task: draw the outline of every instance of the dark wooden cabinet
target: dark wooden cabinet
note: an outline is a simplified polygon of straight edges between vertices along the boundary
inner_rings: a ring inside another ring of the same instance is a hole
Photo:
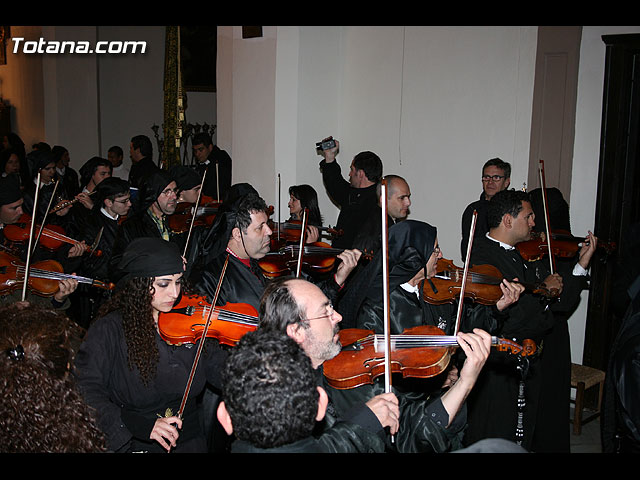
[[[630,227],[640,220],[640,160],[639,156],[640,120],[640,34],[610,35],[601,37],[606,45],[602,121],[595,223],[595,234],[601,239],[616,242],[618,246],[617,253],[604,262],[593,259],[591,270],[591,292],[588,305],[583,364],[606,370],[611,344],[618,330],[621,318],[615,312],[614,303],[615,297],[625,286],[619,282],[619,268],[626,272],[635,267],[626,260],[621,264],[620,260],[627,258],[637,258],[637,252],[631,252],[629,244],[625,242]]]

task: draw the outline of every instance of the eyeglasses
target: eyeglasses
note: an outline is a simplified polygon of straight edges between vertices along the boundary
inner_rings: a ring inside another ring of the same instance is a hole
[[[331,318],[334,314],[335,312],[333,304],[330,303],[326,305],[327,310],[329,313],[317,317],[309,318],[305,319],[308,321],[319,319],[327,318],[327,317]]]
[[[177,187],[176,189],[166,189],[160,193],[162,194],[160,195],[168,196],[171,194],[173,194],[177,196],[178,192],[178,191]]]
[[[482,177],[482,181],[484,182],[488,182],[492,179],[495,183],[496,182],[506,177],[503,175],[483,175]]]
[[[130,197],[125,198],[127,199],[115,200],[114,199],[114,203],[120,203],[125,204],[131,202],[131,201]]]

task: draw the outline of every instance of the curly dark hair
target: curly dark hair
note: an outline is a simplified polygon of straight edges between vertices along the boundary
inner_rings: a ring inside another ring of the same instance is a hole
[[[284,333],[271,329],[259,329],[246,333],[232,351],[226,362],[226,367],[223,371],[223,386],[222,395],[233,426],[233,430],[237,438],[246,441],[259,448],[271,448],[289,444],[310,436],[314,427],[318,409],[318,391],[314,373],[310,360],[298,344]]]
[[[93,409],[87,405],[73,383],[73,377],[68,374],[68,368],[73,359],[73,346],[79,343],[82,330],[62,313],[36,305],[20,307],[16,303],[0,308],[0,392],[3,407],[0,416],[0,453],[88,453],[105,451],[104,435],[97,425]],[[17,350],[17,355],[9,354]]]
[[[265,201],[257,194],[249,193],[242,197],[237,206],[236,214],[235,227],[239,228],[242,232],[246,234],[248,228],[252,221],[250,215],[257,212],[266,212],[268,208]]]
[[[132,371],[136,366],[140,373],[142,382],[146,385],[154,378],[159,357],[155,338],[157,334],[153,319],[153,312],[151,304],[154,292],[153,285],[154,278],[147,278],[133,277],[124,284],[114,295],[111,299],[102,306],[98,314],[98,318],[103,316],[110,312],[117,310],[121,311],[124,332],[127,344],[129,367]]]

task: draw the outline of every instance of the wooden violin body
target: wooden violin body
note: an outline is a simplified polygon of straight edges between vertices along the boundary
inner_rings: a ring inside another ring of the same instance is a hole
[[[302,253],[302,269],[307,273],[311,275],[324,274],[330,272],[334,267],[337,255],[341,253],[344,249],[336,249],[323,242],[314,242],[316,243],[305,244]],[[292,244],[275,251],[268,253],[258,262],[264,276],[268,278],[276,278],[282,276],[288,275],[296,271],[296,267],[299,259],[300,247]]]
[[[196,295],[183,295],[179,301],[170,312],[159,313],[158,328],[160,335],[168,344],[177,345],[188,343],[193,344],[202,337],[207,319],[211,310],[211,304],[206,301],[205,297]],[[216,339],[222,344],[234,346],[244,334],[257,328],[258,312],[254,307],[248,304],[235,304],[229,303],[221,307],[215,307],[211,315],[210,325],[206,337]]]
[[[405,330],[401,335],[390,335],[391,355],[391,373],[400,374],[404,377],[419,378],[431,378],[445,371],[449,364],[452,353],[458,348],[457,336],[446,336],[442,330],[434,326],[424,325]],[[373,383],[377,377],[384,374],[385,341],[382,335],[376,335],[373,331],[361,329],[344,329],[339,332],[340,341],[344,349],[334,358],[323,363],[323,372],[330,385],[338,389],[349,389]],[[538,349],[533,341],[525,340],[521,346],[513,341],[492,336],[492,346],[501,351],[523,356],[533,355]]]
[[[302,230],[302,221],[298,220],[288,220],[288,221],[277,224],[270,222],[270,227],[273,232],[272,239],[274,241],[278,248],[288,243],[296,243],[300,241]],[[331,227],[320,226],[316,226],[319,232],[324,232],[333,238],[343,235],[343,230],[337,230]],[[280,228],[278,230],[278,224]]]
[[[36,295],[44,297],[52,297],[58,290],[60,281],[66,279],[74,279],[81,283],[83,283],[103,289],[110,290],[114,288],[113,283],[105,283],[101,281],[73,275],[65,274],[62,265],[58,262],[54,260],[45,260],[34,263],[30,266],[27,283],[28,290]],[[0,250],[0,295],[7,295],[18,289],[23,288],[25,275],[25,263],[21,261],[16,257]]]
[[[191,223],[195,226],[211,226],[217,215],[221,202],[211,200],[204,203],[196,208],[194,202],[181,202],[177,204],[176,210],[173,214],[168,216],[168,225],[170,229],[177,233],[182,233],[188,231]]]
[[[459,299],[462,285],[463,270],[448,259],[440,258],[437,264],[437,271],[433,278],[425,280],[423,288],[423,297],[426,302],[437,305],[452,303]],[[464,294],[465,299],[469,299],[483,305],[494,305],[503,295],[500,285],[504,277],[496,267],[488,264],[484,265],[475,265],[469,268]],[[534,285],[518,281],[529,292],[551,298],[557,296],[556,292],[548,290],[542,285]]]
[[[349,389],[373,383],[377,377],[385,374],[385,342],[381,335],[375,335],[373,331],[360,329],[344,329],[339,332],[340,341],[344,349],[334,358],[323,363],[323,373],[332,387],[339,389]],[[436,376],[445,370],[449,363],[451,354],[454,350],[453,346],[403,348],[400,343],[403,338],[413,336],[417,339],[425,335],[445,335],[442,330],[434,326],[421,326],[406,330],[402,336],[392,336],[391,374],[400,373],[403,377],[428,378]]]
[[[572,258],[577,255],[580,249],[580,244],[587,240],[583,237],[575,237],[569,232],[561,230],[555,230],[551,232],[551,253],[557,258]],[[534,261],[539,260],[549,254],[549,243],[544,232],[532,232],[530,240],[518,243],[516,247],[522,257],[528,261]],[[616,247],[615,242],[604,242],[598,241],[597,248],[603,250],[608,254],[612,253]]]
[[[425,301],[432,304],[442,304],[454,302],[460,295],[462,284],[463,270],[459,267],[455,266],[451,259],[440,258],[437,263],[437,272],[435,276],[424,282],[423,293]],[[465,287],[465,297],[484,305],[493,305],[502,297],[500,286],[503,276],[497,268],[491,265],[480,265],[469,268],[467,280]]]
[[[42,229],[42,233],[39,239],[39,244],[45,249],[49,251],[55,251],[65,244],[77,245],[79,242],[66,236],[63,227],[56,225],[47,225]],[[16,243],[23,243],[28,241],[30,237],[31,217],[24,213],[15,224],[9,224],[4,227],[4,233],[5,237],[9,242]],[[102,256],[101,250],[93,250],[87,246],[87,252],[92,253],[97,256]],[[40,231],[41,225],[35,225],[34,234]]]

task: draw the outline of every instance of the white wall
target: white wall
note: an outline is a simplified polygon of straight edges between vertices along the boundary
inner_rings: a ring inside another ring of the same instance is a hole
[[[98,126],[99,93],[97,89],[98,63],[97,56],[81,54],[42,54],[44,87],[44,104],[45,138],[40,139],[52,145],[62,145],[69,150],[72,166],[79,167],[90,158],[100,153],[99,144],[100,132]],[[67,27],[44,26],[42,30],[43,39],[63,41],[67,40],[96,42],[96,27],[73,26]]]
[[[446,257],[459,261],[460,217],[467,204],[477,199],[481,191],[480,170],[485,160],[498,155],[513,164],[513,181],[516,186],[525,180],[528,156],[536,38],[536,27],[359,27],[330,27],[324,35],[333,37],[325,44],[319,41],[325,27],[301,27],[301,77],[300,92],[308,95],[300,102],[298,175],[300,179],[311,180],[318,190],[326,220],[335,223],[338,211],[329,203],[320,179],[313,145],[325,135],[332,134],[341,141],[340,163],[345,174],[354,155],[363,150],[375,151],[382,159],[385,173],[397,173],[408,179],[412,192],[412,217],[437,225]],[[312,88],[321,84],[319,98]]]

